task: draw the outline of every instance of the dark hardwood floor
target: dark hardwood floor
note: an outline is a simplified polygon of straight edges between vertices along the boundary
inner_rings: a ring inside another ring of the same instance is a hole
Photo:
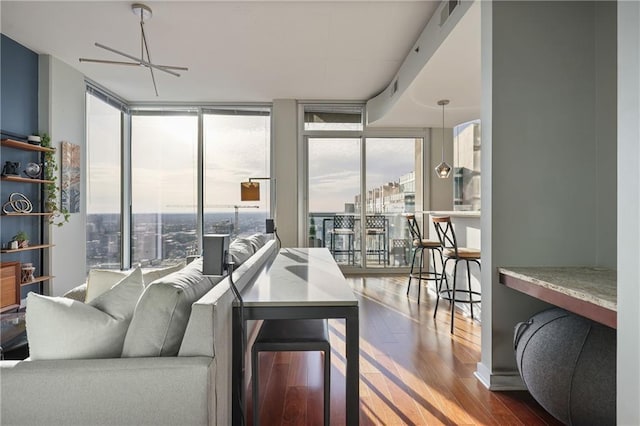
[[[450,315],[446,301],[439,306],[437,318],[433,318],[435,295],[422,290],[421,305],[416,304],[416,287],[412,286],[412,296],[406,297],[406,276],[347,277],[360,302],[360,425],[434,425],[441,424],[472,425],[554,425],[561,424],[539,406],[527,392],[489,392],[473,375],[480,357],[480,324],[456,312],[455,335],[449,333]],[[323,367],[321,354],[316,352],[287,352],[283,353],[263,353],[260,357],[260,425],[323,425]],[[344,325],[342,321],[330,320],[330,329],[332,349],[331,394],[331,425],[345,425],[344,401],[346,392],[344,381],[345,366],[344,349]],[[251,393],[248,389],[248,419],[251,423]]]

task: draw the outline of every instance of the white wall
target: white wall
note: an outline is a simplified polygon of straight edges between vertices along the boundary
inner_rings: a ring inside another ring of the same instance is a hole
[[[638,166],[640,162],[640,75],[640,2],[618,2],[618,173],[618,232],[618,251],[617,270],[618,274],[617,387],[617,423],[621,425],[640,425],[640,362],[640,298],[640,174]]]
[[[283,247],[298,247],[298,193],[301,180],[298,175],[298,152],[297,101],[290,99],[275,99],[272,107],[273,125],[273,168],[276,181],[276,212],[275,216],[277,230]]]
[[[599,209],[601,199],[611,199],[602,194],[616,193],[615,181],[597,172],[605,164],[611,166],[611,156],[599,157],[608,148],[615,153],[615,135],[614,114],[597,106],[600,99],[608,99],[615,82],[615,74],[596,72],[615,66],[605,49],[615,50],[615,23],[604,21],[596,25],[599,8],[592,2],[482,2],[482,51],[483,93],[482,128],[483,156],[482,274],[483,308],[482,357],[477,376],[493,389],[521,386],[512,346],[513,328],[516,323],[547,307],[544,303],[498,284],[496,268],[502,266],[599,265],[610,266],[611,256],[599,255],[600,246],[615,247],[615,204]]]
[[[58,165],[60,166],[61,141],[67,141],[81,146],[81,211],[70,216],[69,222],[60,227],[52,226],[51,231],[51,242],[56,245],[51,251],[50,265],[52,273],[55,277],[52,281],[49,291],[51,295],[58,296],[85,281],[86,271],[86,201],[85,175],[86,171],[85,148],[85,83],[83,75],[63,62],[49,55],[39,55],[39,127],[51,134],[52,144],[57,150]],[[61,176],[58,175],[58,184]]]

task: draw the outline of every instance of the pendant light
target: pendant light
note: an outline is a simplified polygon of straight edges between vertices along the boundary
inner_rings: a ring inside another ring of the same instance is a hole
[[[449,104],[450,101],[445,99],[446,100],[440,100],[436,103],[440,106],[442,106],[442,161],[435,169],[436,174],[439,178],[444,179],[449,177],[451,171],[451,167],[445,162],[444,147],[444,128],[445,130],[444,121],[444,107]]]

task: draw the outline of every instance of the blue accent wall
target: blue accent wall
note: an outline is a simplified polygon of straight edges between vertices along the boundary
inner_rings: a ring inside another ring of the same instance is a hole
[[[25,136],[38,132],[38,70],[39,58],[37,54],[2,34],[0,41],[0,128],[3,132],[10,132],[9,136],[3,133],[2,138],[15,135]],[[35,220],[31,217],[0,217],[0,243],[5,246],[19,230],[25,230],[35,244],[41,242],[39,220]],[[0,203],[4,204],[12,192],[24,193],[34,204],[34,209],[39,211],[40,185],[34,185],[2,181]],[[19,161],[21,172],[29,161],[38,161],[38,156],[31,152],[2,147],[0,159],[0,167],[7,161]],[[36,267],[36,275],[41,275],[42,271],[41,254],[40,249],[3,255],[2,261],[32,262]],[[38,291],[38,284],[21,287],[21,298],[25,298],[28,291]]]
[[[3,34],[0,41],[0,58],[1,78],[0,96],[1,100],[0,125],[1,130],[23,135],[28,135],[38,131],[38,55],[34,52],[21,45]]]

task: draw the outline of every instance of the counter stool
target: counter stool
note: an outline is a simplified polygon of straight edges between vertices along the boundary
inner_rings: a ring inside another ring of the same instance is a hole
[[[439,291],[438,283],[440,282],[440,287],[443,276],[447,284],[448,289],[448,281],[444,272],[444,263],[441,246],[440,242],[422,238],[422,234],[414,214],[406,214],[406,215],[411,237],[413,241],[413,252],[407,290],[407,295],[409,295],[410,287],[412,278],[418,279],[418,305],[420,302],[420,284],[422,280],[427,281],[436,281],[436,292]],[[431,251],[431,254],[434,270],[423,271],[424,263],[424,250]],[[441,272],[436,272],[436,261],[435,252],[438,252],[440,258]],[[417,252],[420,252],[420,261],[418,273],[414,273]]]
[[[347,262],[349,265],[353,265],[355,261],[355,251],[354,247],[355,229],[355,216],[351,215],[335,215],[333,219],[333,228],[329,231],[330,237],[330,244],[329,249],[333,256],[337,260],[337,255],[347,253]],[[346,248],[344,248],[344,241],[341,241],[341,248],[336,248],[336,237],[346,237]]]
[[[449,216],[435,216],[432,220],[442,248],[442,253],[445,258],[443,269],[444,273],[446,265],[450,260],[454,260],[453,284],[450,290],[447,281],[447,289],[442,290],[442,279],[438,287],[436,305],[434,311],[434,319],[437,312],[439,299],[442,298],[451,302],[451,333],[453,333],[454,327],[454,313],[455,303],[468,303],[470,306],[471,318],[474,319],[473,308],[473,304],[481,302],[480,298],[474,300],[473,295],[481,296],[481,292],[471,291],[471,275],[469,262],[474,262],[481,268],[480,260],[481,256],[480,250],[467,248],[458,247],[455,233]],[[457,289],[456,284],[457,266],[459,261],[465,261],[467,268],[467,289]],[[458,294],[461,294],[466,298],[462,299],[458,299]]]
[[[259,422],[259,380],[258,360],[259,352],[266,351],[322,351],[324,355],[324,425],[329,426],[330,410],[330,382],[331,368],[330,355],[331,349],[329,340],[328,325],[328,319],[289,319],[285,320],[273,319],[271,320],[264,320],[257,337],[252,347],[252,370],[253,380],[252,385],[253,407],[253,425],[257,426]]]

